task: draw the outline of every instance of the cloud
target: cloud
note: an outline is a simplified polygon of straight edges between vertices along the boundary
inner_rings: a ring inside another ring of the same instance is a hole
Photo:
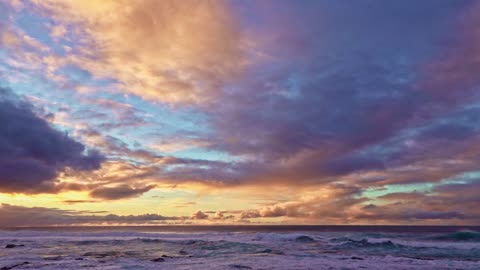
[[[69,29],[77,41],[67,61],[87,71],[95,77],[116,80],[116,87],[124,92],[136,95],[148,100],[170,103],[198,103],[210,99],[224,82],[239,73],[246,62],[242,52],[246,42],[237,25],[235,13],[231,12],[227,2],[209,1],[157,1],[153,0],[129,1],[114,1],[108,0],[101,3],[88,3],[84,1],[49,1],[36,1],[36,7],[50,15],[58,25]]]
[[[144,161],[152,163],[162,159],[164,157],[152,151],[142,149],[133,149],[126,143],[122,140],[116,137],[109,135],[103,135],[99,131],[89,128],[82,128],[78,130],[77,129],[76,134],[84,140],[88,144],[104,150],[112,156],[116,157],[120,159],[126,159],[131,160]]]
[[[100,201],[94,200],[65,200],[61,202],[64,202],[62,203],[71,204],[75,204],[92,203],[97,203]]]
[[[192,218],[198,220],[202,220],[210,218],[208,217],[210,216],[201,211],[196,211],[198,212],[193,213]]]
[[[236,217],[232,214],[228,215],[224,215],[227,213],[231,213],[231,211],[200,211],[200,210],[192,214],[192,219],[195,220],[203,220],[209,222],[213,224],[220,222],[236,221]],[[209,214],[214,214],[210,216]]]
[[[8,19],[10,11],[9,9],[10,9],[9,5],[8,5],[4,3],[0,3],[0,27],[1,25],[0,32],[0,36],[3,36],[4,32],[5,26],[3,22],[8,21]]]
[[[171,217],[155,214],[133,215],[118,215],[108,214],[84,211],[78,211],[64,210],[53,208],[33,207],[32,208],[7,204],[0,204],[0,216],[3,216],[0,220],[0,227],[12,227],[29,226],[33,227],[42,226],[69,225],[84,225],[93,224],[97,225],[106,224],[162,224],[169,221],[180,221],[185,218],[179,217]]]
[[[394,201],[401,201],[403,200],[412,201],[425,199],[426,194],[417,192],[400,192],[396,193],[391,193],[377,197],[377,199],[383,200]]]
[[[3,216],[0,220],[0,228],[17,227],[61,226],[62,225],[120,225],[133,224],[137,225],[182,224],[189,224],[194,220],[201,220],[204,222],[224,222],[233,221],[234,218],[231,214],[226,216],[220,212],[216,213],[210,220],[209,216],[201,211],[194,213],[192,217],[180,216],[165,216],[158,214],[120,215],[110,214],[106,212],[66,210],[56,208],[34,207],[29,207],[7,204],[0,204],[0,216]]]
[[[383,208],[375,214],[360,214],[354,217],[356,218],[365,220],[389,222],[393,223],[398,222],[404,223],[410,221],[435,220],[451,220],[458,219],[462,220],[465,219],[465,215],[457,211],[437,211],[433,210],[425,211],[411,209],[406,211],[396,212],[388,212],[389,208]]]
[[[437,79],[444,78],[448,68],[432,68],[439,61],[453,67],[473,58],[447,53],[458,47],[466,55],[474,55],[477,40],[475,12],[479,7],[466,2],[426,1],[415,5],[404,2],[391,5],[375,1],[370,5],[314,2],[310,3],[266,3],[252,8],[249,18],[261,21],[254,29],[239,29],[248,26],[234,10],[235,4],[204,1],[104,1],[100,4],[81,1],[49,1],[34,2],[31,6],[33,11],[52,20],[57,28],[71,30],[65,37],[76,40],[71,52],[54,66],[68,65],[80,70],[92,81],[101,80],[116,89],[139,96],[151,102],[159,101],[178,105],[187,103],[207,118],[209,133],[182,140],[163,138],[156,144],[148,144],[150,150],[132,149],[119,138],[100,134],[99,130],[129,127],[146,124],[141,111],[126,103],[90,96],[82,101],[106,109],[100,118],[114,117],[116,121],[105,122],[96,127],[77,131],[88,144],[100,147],[119,159],[131,162],[135,171],[160,181],[179,182],[198,182],[218,186],[256,183],[315,184],[346,180],[349,184],[359,184],[352,178],[375,173],[383,181],[371,181],[369,185],[436,181],[474,166],[466,158],[454,164],[449,159],[457,160],[465,149],[460,147],[462,139],[474,143],[478,132],[473,119],[468,123],[457,123],[469,113],[459,113],[474,94],[455,76],[447,85],[458,85],[455,102],[450,104],[442,95]],[[237,161],[213,162],[171,158],[158,155],[155,151],[168,152],[185,150],[191,146],[225,153]],[[450,140],[449,147],[439,154],[437,149],[442,140]],[[393,33],[407,33],[403,37]]]
[[[259,209],[247,209],[240,214],[241,219],[270,218],[284,217],[287,218],[300,218],[304,220],[314,221],[318,223],[319,221],[325,224],[331,224],[340,222],[345,223],[352,222],[349,218],[359,207],[363,203],[369,200],[365,198],[359,197],[361,190],[356,187],[351,187],[339,185],[329,185],[321,187],[317,187],[315,193],[307,193],[297,200],[273,204]]]
[[[476,206],[480,201],[477,194],[479,182],[476,178],[457,183],[440,183],[435,185],[432,191],[418,192],[393,192],[377,197],[366,197],[359,187],[333,186],[316,187],[316,193],[303,192],[299,199],[268,205],[262,208],[254,209],[247,209],[241,212],[239,217],[244,220],[259,221],[259,218],[274,218],[287,222],[299,222],[315,224],[436,224],[440,221],[446,224],[477,224],[480,219],[480,211]]]
[[[211,218],[214,220],[228,220],[233,219],[236,217],[233,215],[225,215],[224,213],[220,212],[215,212],[215,215]]]
[[[31,193],[48,192],[55,192],[60,186],[56,180],[57,174],[67,169],[82,171],[89,171],[98,169],[105,158],[96,150],[87,150],[83,144],[75,141],[66,134],[52,128],[46,121],[35,114],[31,105],[24,100],[14,96],[10,91],[0,88],[0,119],[3,126],[0,130],[0,191],[5,192]]]
[[[457,36],[456,31],[463,27],[459,22],[467,10],[474,9],[470,3],[461,3],[425,1],[418,5],[404,2],[391,6],[381,2],[373,2],[368,7],[360,4],[348,5],[343,3],[327,4],[320,2],[301,4],[274,4],[276,14],[255,10],[251,16],[261,18],[264,22],[259,30],[268,40],[264,48],[269,59],[254,64],[227,89],[219,94],[206,111],[213,130],[206,148],[227,153],[241,160],[223,168],[203,168],[193,173],[204,178],[219,179],[212,183],[238,184],[267,183],[306,185],[343,181],[354,184],[378,186],[396,183],[435,182],[469,169],[474,169],[476,150],[467,150],[478,141],[478,120],[465,108],[479,97],[476,92],[466,89],[460,80],[454,83],[459,88],[450,92],[462,98],[451,102],[440,97],[442,93],[431,90],[426,82],[448,77],[448,74],[426,68],[439,61],[449,61],[450,45],[467,49],[463,44],[470,44]],[[368,174],[375,174],[384,180],[360,183],[358,179]],[[475,59],[473,50],[465,50],[470,59]],[[472,39],[473,33],[459,35]],[[397,32],[408,33],[404,36],[392,34]],[[468,25],[467,32],[475,28]],[[465,151],[472,152],[467,158]],[[277,18],[280,12],[282,20]]]
[[[181,138],[178,135],[170,138],[163,138],[157,142],[149,146],[149,148],[164,153],[174,153],[180,151],[195,148],[206,147],[210,144],[205,140],[201,140],[193,138]]]
[[[259,211],[257,210],[246,210],[241,213],[241,219],[248,219],[261,217],[261,215]]]
[[[479,29],[480,21],[478,14],[480,11],[480,3],[472,2],[468,7],[464,9],[457,23],[456,32],[450,36],[448,48],[444,51],[443,56],[436,59],[426,66],[424,75],[421,82],[424,90],[434,94],[438,102],[449,103],[459,103],[468,101],[470,95],[474,94],[478,89],[478,85],[480,81],[476,75],[480,70],[480,61],[474,56],[480,54],[480,33]]]
[[[198,204],[197,203],[192,201],[188,201],[184,202],[178,203],[174,206],[177,208],[181,208],[188,207],[194,205]]]
[[[80,145],[55,135],[52,144],[61,146],[50,158],[51,146],[39,158],[28,158],[23,149],[3,151],[7,157],[27,157],[18,161],[0,160],[4,175],[15,174],[24,181],[0,181],[0,190],[32,193],[65,189],[86,191],[99,200],[134,198],[152,189],[153,185],[186,183],[234,190],[242,185],[256,188],[284,186],[305,188],[305,192],[255,209],[246,209],[239,215],[244,219],[306,220],[325,223],[346,222],[470,222],[480,215],[475,209],[477,184],[473,182],[445,183],[446,179],[477,169],[480,159],[479,96],[479,4],[472,1],[399,1],[392,4],[374,0],[368,3],[286,2],[244,3],[249,15],[234,11],[234,2],[128,0],[95,2],[46,0],[26,3],[32,15],[46,19],[51,40],[35,38],[17,26],[2,27],[1,41],[10,57],[5,62],[11,70],[41,71],[64,88],[77,89],[82,108],[66,110],[46,119],[56,124],[75,125],[74,137],[83,141]],[[185,105],[196,124],[197,134],[156,130],[156,108],[174,108]],[[422,192],[396,192],[377,197],[365,197],[362,192],[413,183],[429,183],[433,190]],[[211,150],[228,158],[217,161],[172,156],[193,149],[204,154]],[[225,212],[198,211],[191,218],[209,221],[226,219]],[[97,148],[110,157],[98,170],[101,156],[84,150],[83,144]],[[34,138],[28,152],[39,156],[36,146],[48,144],[52,140]],[[16,136],[3,146],[0,139],[0,148],[15,145],[22,137]],[[70,70],[83,74],[80,81],[66,74]],[[11,24],[10,17],[0,7],[0,18]],[[155,129],[155,139],[138,128]],[[24,123],[21,110],[10,117]],[[145,141],[146,150],[137,141]],[[42,127],[35,122],[27,126]]]
[[[380,222],[403,223],[407,221],[417,222],[422,220],[426,221],[445,220],[455,224],[467,223],[472,224],[477,224],[480,219],[480,212],[476,206],[480,201],[477,194],[478,187],[480,182],[476,179],[468,179],[460,183],[441,183],[434,186],[431,192],[396,192],[387,194],[376,198],[378,203],[373,207],[364,207],[362,213],[357,213],[356,218]]]
[[[440,185],[436,186],[433,190],[434,192],[439,193],[444,195],[456,197],[458,195],[462,194],[464,198],[473,198],[480,187],[480,180],[478,179],[474,179],[469,181],[458,183],[452,183]],[[457,198],[460,199],[462,198]]]
[[[155,187],[155,185],[150,185],[142,187],[132,187],[126,184],[123,184],[118,186],[112,187],[103,187],[97,188],[93,190],[89,193],[90,197],[99,199],[108,200],[114,200],[130,198],[141,196],[143,193],[147,192]]]
[[[96,107],[107,111],[108,113],[104,114],[100,114],[98,118],[103,121],[95,126],[104,131],[114,129],[125,128],[138,127],[147,124],[145,118],[144,120],[145,114],[141,110],[134,107],[132,105],[108,99],[100,98],[85,98],[81,100],[85,105],[97,106]],[[81,111],[78,113],[81,117],[85,117],[85,111]],[[98,112],[97,108],[92,108],[92,111]]]
[[[461,48],[467,55],[474,55],[466,40],[476,41],[472,18],[459,23],[467,10],[476,8],[468,3],[434,2],[426,1],[418,5],[399,3],[392,6],[376,1],[371,6],[321,3],[285,4],[287,12],[280,21],[266,10],[251,14],[265,19],[265,24],[258,28],[267,39],[260,48],[268,57],[241,67],[243,71],[228,80],[228,87],[216,90],[212,97],[210,91],[202,92],[209,106],[196,107],[205,113],[212,131],[198,142],[209,142],[200,146],[207,150],[216,150],[236,158],[236,162],[214,162],[163,157],[148,151],[131,151],[112,137],[102,138],[112,153],[156,164],[134,169],[154,180],[172,182],[196,182],[219,186],[274,183],[311,185],[344,181],[351,185],[376,186],[391,184],[440,181],[444,178],[474,167],[473,153],[466,157],[467,146],[476,143],[478,132],[470,112],[465,112],[466,100],[476,96],[459,81],[453,81],[459,88],[455,95],[463,97],[452,104],[428,84],[445,75],[442,70],[429,69],[437,60],[450,62],[454,55],[446,54],[452,47]],[[75,64],[101,77],[111,76],[129,88],[123,90],[150,99],[175,103],[184,101],[196,103],[196,98],[172,86],[170,91],[163,91],[157,82],[150,81],[150,71],[170,58],[151,48],[167,46],[160,37],[171,37],[172,44],[178,44],[178,61],[174,68],[183,72],[187,66],[203,63],[203,56],[184,62],[183,56],[204,49],[201,37],[192,47],[185,46],[176,33],[170,36],[171,27],[155,24],[171,17],[172,25],[177,25],[177,19],[189,13],[183,3],[175,3],[176,11],[172,12],[161,4],[143,0],[135,3],[107,2],[101,6],[74,1],[66,4],[54,5],[47,2],[39,4],[50,12],[57,22],[73,26],[87,25],[86,31],[78,33],[92,43],[85,45],[95,62],[82,54],[77,55]],[[225,58],[226,62],[243,57],[236,46],[243,43],[234,21],[218,31],[235,29],[227,36],[238,43]],[[229,6],[215,4],[208,8],[198,3],[198,12],[207,16],[230,14]],[[125,41],[125,32],[134,26],[142,26],[138,38],[153,36],[146,43]],[[120,5],[130,8],[130,13],[104,18],[103,13]],[[165,145],[159,145],[156,150],[183,149],[184,143],[171,144],[167,141]],[[130,111],[120,105],[99,100],[95,101],[124,112]],[[382,180],[365,182],[357,180],[372,173]],[[190,23],[179,21],[177,26],[190,34]],[[195,75],[205,75],[205,69],[199,68]],[[219,46],[231,44],[219,38]],[[142,91],[135,90],[142,81]],[[98,47],[105,53],[97,56]],[[143,12],[145,18],[137,16],[137,12]],[[108,62],[112,67],[99,67]],[[392,33],[408,33],[403,37]],[[215,80],[222,76],[213,72]],[[466,116],[472,119],[460,123]],[[147,92],[144,87],[156,90]],[[157,9],[168,10],[153,13]],[[124,21],[130,19],[131,25]]]

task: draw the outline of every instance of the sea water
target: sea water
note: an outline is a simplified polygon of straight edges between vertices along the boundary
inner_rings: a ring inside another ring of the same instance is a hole
[[[480,269],[480,227],[410,226],[159,226],[157,227],[69,227],[8,229],[0,230],[0,270],[19,269],[189,269],[366,269]]]

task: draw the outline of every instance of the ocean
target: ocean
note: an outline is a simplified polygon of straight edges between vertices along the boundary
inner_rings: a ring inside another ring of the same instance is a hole
[[[373,269],[480,269],[480,226],[276,226],[130,226],[126,227],[60,227],[38,228],[10,228],[0,229],[0,270],[21,269],[194,269]]]

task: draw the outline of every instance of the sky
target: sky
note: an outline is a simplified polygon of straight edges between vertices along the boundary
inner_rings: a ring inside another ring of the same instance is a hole
[[[480,2],[472,0],[336,1],[158,0],[0,0],[0,227],[29,226],[205,224],[416,224],[452,225],[480,224],[480,27]]]

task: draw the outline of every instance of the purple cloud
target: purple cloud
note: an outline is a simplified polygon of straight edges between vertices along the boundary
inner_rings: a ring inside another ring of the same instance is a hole
[[[118,215],[108,214],[90,211],[78,211],[64,210],[52,208],[36,207],[26,207],[7,204],[0,204],[0,214],[2,218],[0,221],[0,227],[37,226],[47,226],[80,224],[156,224],[162,224],[168,221],[176,221],[186,219],[182,217],[174,217],[164,216],[157,214],[129,215]]]
[[[100,187],[95,189],[90,192],[90,197],[94,198],[106,200],[115,200],[129,198],[137,197],[150,190],[156,187],[155,185],[151,185],[140,187],[133,187],[125,184],[113,187]]]
[[[9,192],[35,193],[42,192],[54,192],[56,185],[55,179],[58,173],[69,167],[74,170],[85,171],[98,169],[104,158],[99,152],[92,150],[87,150],[84,145],[71,139],[68,135],[54,129],[46,121],[35,114],[29,104],[25,101],[16,97],[6,89],[0,89],[0,120],[2,127],[0,131],[0,191]]]

